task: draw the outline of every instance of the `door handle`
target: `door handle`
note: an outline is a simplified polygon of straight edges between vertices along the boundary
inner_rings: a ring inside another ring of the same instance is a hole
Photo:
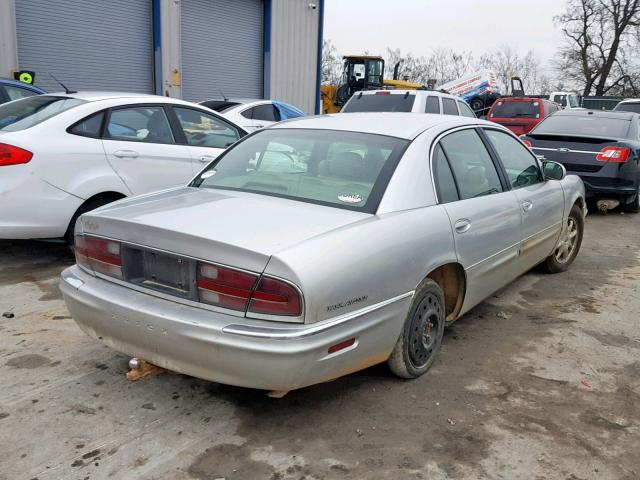
[[[533,207],[533,203],[531,201],[527,200],[524,200],[521,205],[524,212],[530,211]]]
[[[471,224],[470,220],[466,219],[460,219],[455,222],[455,226],[454,227],[456,232],[461,234],[466,232],[471,228]]]
[[[115,157],[122,158],[136,158],[139,156],[138,152],[131,150],[118,150],[113,153]]]
[[[208,155],[204,155],[199,157],[199,161],[202,163],[206,163],[210,162],[216,158],[215,156]]]

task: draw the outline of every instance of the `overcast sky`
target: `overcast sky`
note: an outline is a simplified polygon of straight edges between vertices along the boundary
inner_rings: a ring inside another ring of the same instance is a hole
[[[442,46],[458,50],[472,51],[476,57],[505,43],[509,44],[523,55],[529,50],[533,50],[541,62],[544,69],[548,69],[548,62],[553,56],[561,40],[560,30],[554,26],[553,17],[562,11],[565,4],[564,0],[325,0],[324,38],[332,41],[340,54],[360,54],[367,50],[373,54],[385,54],[387,47],[398,48],[404,53],[410,52],[418,56],[427,56],[431,49]]]

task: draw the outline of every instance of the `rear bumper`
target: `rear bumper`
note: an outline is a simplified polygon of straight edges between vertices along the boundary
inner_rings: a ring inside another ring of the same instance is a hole
[[[587,197],[606,195],[623,198],[635,195],[640,184],[640,169],[636,162],[630,162],[626,164],[612,163],[605,163],[601,169],[596,172],[589,172],[573,171],[570,164],[566,163],[564,164],[568,174],[574,174],[580,176],[584,183]]]
[[[184,305],[144,293],[92,276],[74,266],[62,272],[60,287],[72,317],[85,333],[117,351],[144,359],[149,362],[173,371],[225,384],[270,390],[290,390],[333,379],[387,360],[400,332],[411,301],[412,292],[319,324],[305,325],[278,324],[274,322],[256,321]],[[328,355],[329,347],[355,336],[355,345]]]

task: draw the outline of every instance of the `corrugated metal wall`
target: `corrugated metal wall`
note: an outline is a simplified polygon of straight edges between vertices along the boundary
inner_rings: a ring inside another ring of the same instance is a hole
[[[263,53],[263,8],[262,0],[182,0],[181,5],[182,79],[182,97],[187,100],[196,101],[221,96],[221,92],[230,97],[263,98],[263,75],[262,63]]]
[[[70,88],[78,90],[108,90],[153,93],[152,24],[151,1],[135,0],[67,0],[63,1],[41,0],[15,0],[17,40],[19,68],[36,71],[36,84],[50,91],[60,91],[61,87],[47,74],[52,73]]]
[[[291,103],[309,114],[314,114],[316,94],[318,36],[319,21],[319,8],[314,9],[309,7],[309,3],[315,3],[319,7],[319,1],[313,2],[306,0],[272,0],[270,93],[271,98]]]

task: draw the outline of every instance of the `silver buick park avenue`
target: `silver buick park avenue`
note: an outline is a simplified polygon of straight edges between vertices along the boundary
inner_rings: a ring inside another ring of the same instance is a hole
[[[200,172],[189,185],[119,201],[81,216],[75,231],[76,264],[62,272],[61,289],[72,316],[83,331],[115,350],[167,369],[221,383],[282,392],[324,382],[384,361],[402,378],[415,378],[428,371],[438,353],[445,327],[485,298],[536,265],[552,273],[567,270],[580,249],[586,212],[583,183],[557,163],[540,161],[518,138],[500,125],[465,117],[403,113],[355,113],[303,118],[284,122],[241,139]]]

